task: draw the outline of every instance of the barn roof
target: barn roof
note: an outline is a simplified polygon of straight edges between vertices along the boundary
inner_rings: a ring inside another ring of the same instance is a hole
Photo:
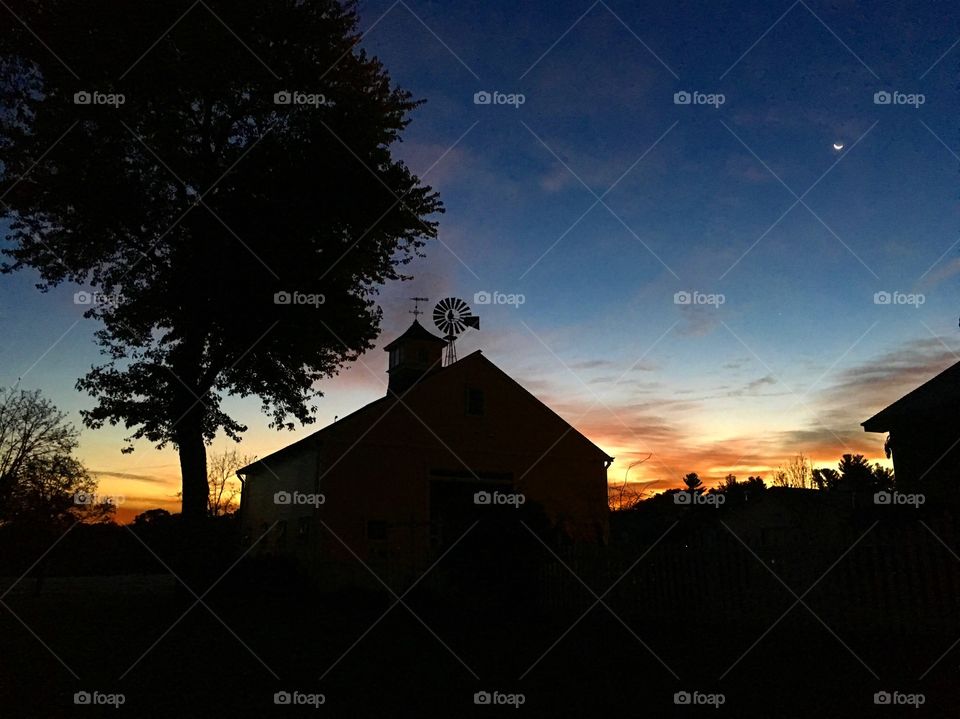
[[[424,377],[399,398],[393,395],[384,396],[364,406],[352,413],[301,439],[277,451],[238,470],[238,474],[247,472],[268,461],[298,450],[317,445],[335,431],[350,431],[350,425],[368,426],[368,420],[373,421],[387,412],[387,407],[417,392],[443,374],[465,368],[471,363],[482,362],[492,368],[518,390],[530,398],[558,420],[570,428],[567,433],[580,439],[595,451],[599,459],[613,461],[611,457],[510,376],[483,355],[481,351],[477,350],[455,363],[442,368]]]
[[[960,362],[958,362],[902,397],[861,424],[866,432],[884,432],[891,431],[892,427],[905,421],[915,422],[923,416],[938,415],[944,411],[956,411],[960,405]]]

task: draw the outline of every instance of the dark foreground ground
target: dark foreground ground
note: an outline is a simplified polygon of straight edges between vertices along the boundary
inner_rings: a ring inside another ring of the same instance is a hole
[[[0,717],[123,716],[150,717],[262,716],[409,717],[514,716],[559,717],[651,716],[818,717],[960,717],[960,653],[947,651],[958,637],[927,632],[919,615],[914,632],[890,634],[883,626],[853,633],[826,627],[800,604],[772,628],[769,618],[745,619],[737,628],[710,623],[711,609],[692,595],[685,606],[676,606],[675,621],[647,620],[610,602],[610,610],[599,604],[577,621],[595,598],[584,588],[573,602],[578,608],[551,616],[534,608],[520,585],[512,596],[502,583],[493,597],[482,588],[450,601],[418,586],[387,613],[395,599],[386,593],[317,594],[283,573],[260,565],[240,566],[197,606],[169,575],[49,579],[38,597],[30,579],[23,580],[4,597],[0,612]],[[74,694],[81,691],[124,695],[122,707],[75,705]],[[877,691],[923,694],[920,708],[874,704]],[[475,692],[522,694],[522,707],[474,705]],[[275,705],[274,694],[283,691],[322,696],[320,707]],[[723,694],[723,706],[675,704],[675,693],[684,691],[695,697]],[[783,590],[772,617],[786,611],[796,599]],[[804,599],[814,611],[832,599],[813,595]]]

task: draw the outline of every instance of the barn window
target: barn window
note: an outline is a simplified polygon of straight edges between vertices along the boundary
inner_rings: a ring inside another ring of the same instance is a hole
[[[483,390],[470,387],[467,391],[466,412],[468,415],[479,416],[483,415],[485,411],[485,396]]]
[[[367,536],[369,540],[376,541],[385,541],[387,538],[388,525],[386,521],[382,520],[369,520],[367,523]]]

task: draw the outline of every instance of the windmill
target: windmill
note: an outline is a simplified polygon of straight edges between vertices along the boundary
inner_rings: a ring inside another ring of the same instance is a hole
[[[443,334],[447,344],[444,362],[444,367],[457,361],[455,344],[456,338],[469,327],[479,330],[480,318],[473,315],[467,303],[463,299],[450,297],[440,300],[434,308],[433,317],[435,325]]]

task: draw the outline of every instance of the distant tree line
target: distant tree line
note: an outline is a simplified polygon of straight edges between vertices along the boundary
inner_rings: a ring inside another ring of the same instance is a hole
[[[893,489],[895,481],[893,471],[876,463],[871,464],[862,454],[843,454],[836,469],[828,468],[813,468],[810,461],[802,454],[797,454],[774,473],[773,486],[827,490],[873,490],[877,491]]]
[[[611,509],[615,511],[629,510],[643,502],[669,496],[681,491],[724,495],[728,503],[737,503],[766,490],[767,486],[828,491],[889,491],[897,488],[894,472],[878,463],[872,463],[861,454],[843,454],[836,468],[813,468],[809,459],[798,453],[783,466],[777,468],[769,485],[761,476],[750,476],[745,480],[738,480],[734,474],[729,474],[717,485],[708,489],[695,471],[681,477],[681,487],[669,489],[658,495],[646,497],[641,489],[626,493],[624,487],[618,487],[611,499]]]
[[[890,491],[896,486],[894,471],[877,463],[872,463],[861,454],[843,454],[836,468],[812,468],[810,461],[802,454],[798,454],[788,462],[785,467],[776,469],[771,486],[828,491]],[[745,482],[738,481],[734,475],[728,474],[722,483],[708,491],[712,493],[728,493],[740,491],[747,486],[756,489],[767,486],[762,478],[750,476]],[[688,491],[703,491],[702,482],[696,472],[683,476],[682,483]]]

